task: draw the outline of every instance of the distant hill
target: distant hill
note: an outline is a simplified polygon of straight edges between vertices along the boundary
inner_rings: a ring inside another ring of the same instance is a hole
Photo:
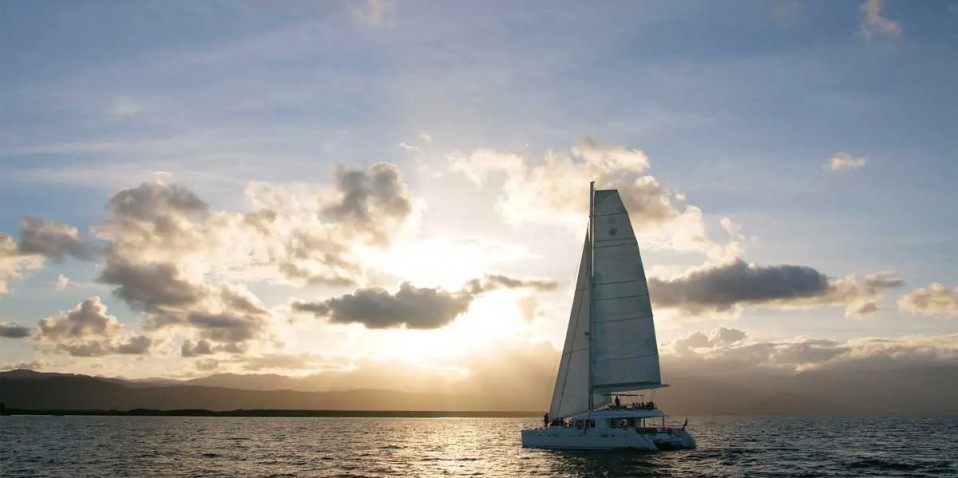
[[[548,396],[529,396],[521,393],[492,395],[424,393],[381,390],[315,391],[322,386],[321,377],[294,378],[277,375],[245,375],[223,374],[185,381],[164,379],[130,380],[79,375],[15,370],[0,373],[0,399],[8,408],[27,409],[104,410],[159,409],[204,409],[218,411],[242,409],[315,410],[488,411],[536,410],[546,407]],[[958,414],[958,365],[944,364],[939,366],[822,369],[793,374],[777,371],[730,372],[723,375],[696,375],[694,370],[666,370],[665,375],[672,386],[646,394],[646,399],[653,399],[672,415],[851,415],[874,414]]]
[[[243,409],[290,409],[303,410],[316,409],[339,410],[454,410],[458,411],[502,409],[499,403],[490,403],[478,397],[401,392],[382,390],[360,390],[329,392],[308,392],[284,390],[260,391],[186,385],[149,385],[79,375],[35,374],[26,377],[18,371],[0,373],[0,400],[9,408],[34,409],[73,409],[77,410],[186,409],[228,410]]]

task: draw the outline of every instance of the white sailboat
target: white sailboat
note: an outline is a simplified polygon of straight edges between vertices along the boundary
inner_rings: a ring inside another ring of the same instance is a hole
[[[695,441],[683,426],[666,426],[666,415],[651,402],[635,401],[636,392],[666,387],[662,382],[649,292],[637,241],[627,212],[617,190],[594,190],[594,183],[590,183],[590,221],[581,259],[572,309],[550,408],[543,427],[521,430],[523,447],[562,449],[603,449],[626,448],[647,450],[695,448]]]

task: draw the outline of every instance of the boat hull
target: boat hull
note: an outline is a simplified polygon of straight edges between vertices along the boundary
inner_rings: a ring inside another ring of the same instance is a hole
[[[523,447],[530,448],[585,450],[631,449],[645,451],[692,449],[696,447],[695,441],[685,430],[674,428],[658,429],[654,434],[632,428],[580,429],[569,427],[550,427],[546,428],[523,429],[521,433]]]
[[[633,449],[647,451],[654,451],[659,449],[648,435],[639,434],[633,429],[580,429],[569,427],[551,427],[547,428],[526,429],[522,430],[522,446],[529,448],[597,450],[608,449]]]

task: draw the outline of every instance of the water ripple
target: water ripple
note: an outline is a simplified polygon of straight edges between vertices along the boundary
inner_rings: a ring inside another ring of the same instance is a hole
[[[16,417],[0,417],[0,476],[48,477],[153,476],[171,477],[468,476],[649,477],[685,476],[696,477],[753,476],[757,477],[958,476],[958,428],[954,417],[903,418],[899,417],[835,418],[730,417],[690,419],[690,428],[700,442],[697,450],[656,453],[626,452],[565,452],[520,448],[519,429],[538,423],[536,419],[295,418],[215,417]]]

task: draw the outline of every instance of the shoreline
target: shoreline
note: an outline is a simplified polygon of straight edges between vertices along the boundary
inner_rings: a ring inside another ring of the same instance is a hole
[[[5,416],[21,415],[60,416],[158,416],[181,417],[185,416],[202,417],[301,417],[410,418],[541,418],[542,412],[522,411],[413,411],[391,410],[292,410],[270,409],[242,409],[226,411],[217,411],[202,409],[181,409],[169,410],[147,409],[117,410],[94,410],[24,409],[7,407],[4,411]]]

